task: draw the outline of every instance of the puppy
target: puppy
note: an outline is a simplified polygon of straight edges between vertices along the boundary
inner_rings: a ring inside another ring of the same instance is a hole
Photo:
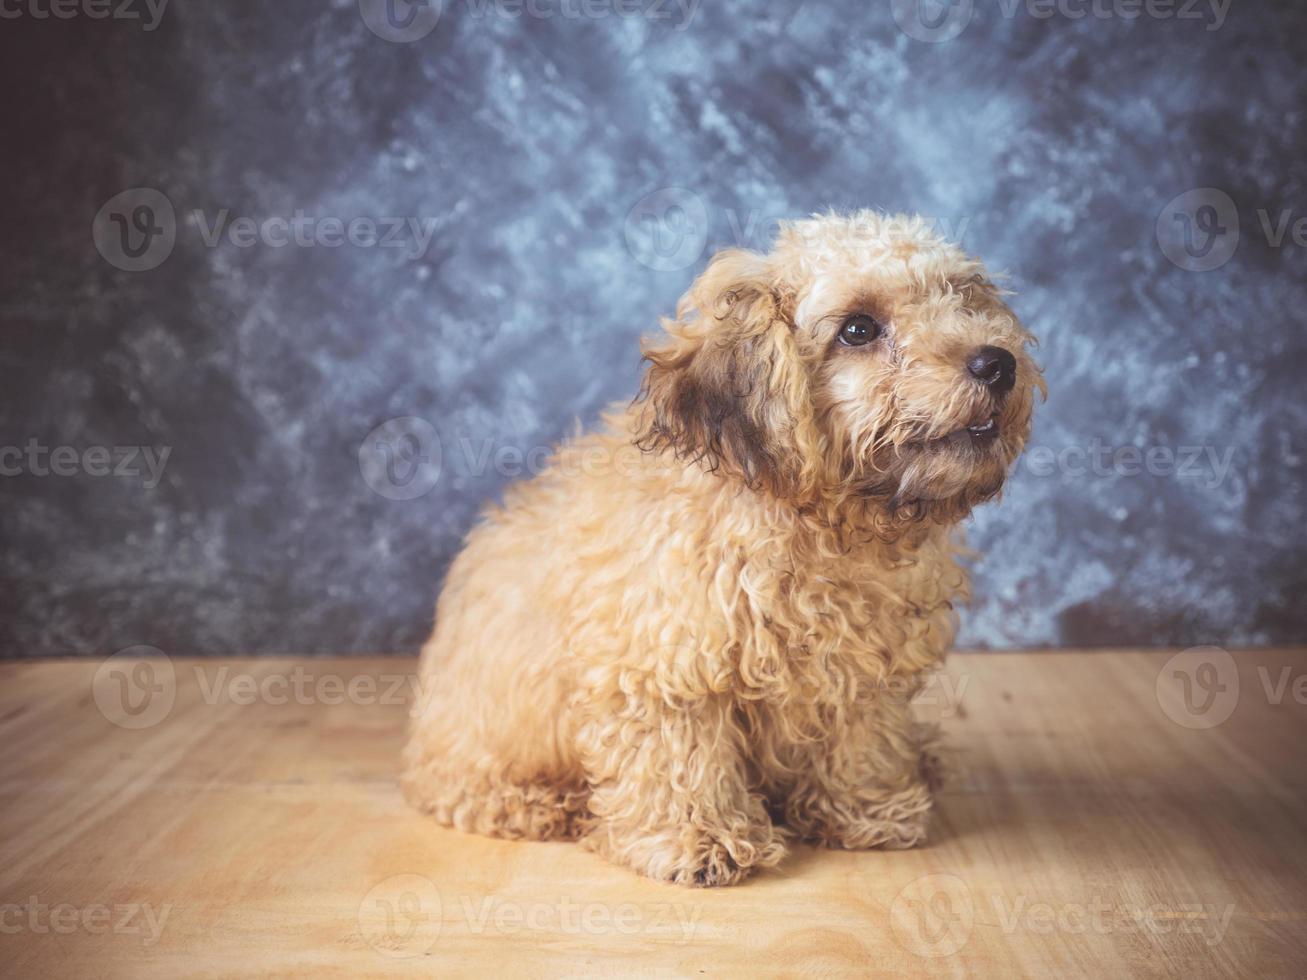
[[[934,236],[921,219],[864,212],[783,224],[770,255],[730,249],[717,255],[681,301],[662,338],[643,345],[648,368],[636,402],[607,416],[602,431],[563,443],[540,476],[508,490],[503,506],[489,507],[449,571],[420,667],[421,685],[405,756],[405,789],[412,802],[447,826],[508,838],[571,839],[654,879],[689,885],[726,885],[783,860],[788,839],[844,848],[910,847],[924,840],[931,803],[932,755],[907,703],[946,653],[955,632],[954,604],[968,595],[954,526],[978,504],[996,495],[1027,438],[1042,376],[1027,351],[1033,342],[976,259]]]

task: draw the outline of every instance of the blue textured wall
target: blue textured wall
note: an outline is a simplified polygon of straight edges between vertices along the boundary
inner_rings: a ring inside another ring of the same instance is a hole
[[[384,2],[172,3],[145,20],[40,17],[41,0],[0,23],[4,142],[0,458],[0,626],[5,654],[100,653],[144,643],[175,653],[411,650],[427,631],[438,580],[481,503],[499,492],[519,460],[637,387],[637,336],[653,328],[716,247],[765,244],[776,219],[832,207],[922,211],[1011,278],[1017,310],[1039,335],[1051,394],[1008,495],[973,519],[978,594],[961,639],[970,646],[1231,643],[1307,641],[1304,499],[1307,234],[1282,221],[1307,218],[1307,9],[1300,4],[977,1],[764,3],[623,1],[621,17],[606,0],[536,0],[533,15],[491,0],[447,0],[387,41]],[[339,247],[330,221],[394,216],[417,222],[385,248],[357,224]],[[145,458],[113,447],[171,449],[156,486]],[[301,215],[301,243],[266,219]],[[374,427],[405,415],[427,420],[404,432]],[[398,452],[398,483],[385,483],[385,452]]]

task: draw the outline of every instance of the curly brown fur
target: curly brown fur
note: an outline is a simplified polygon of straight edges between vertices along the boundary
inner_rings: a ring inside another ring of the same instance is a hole
[[[913,719],[908,699],[943,658],[955,630],[954,604],[968,595],[955,526],[975,505],[996,495],[1029,433],[1034,399],[1044,383],[1027,350],[1032,341],[977,261],[930,234],[922,220],[863,212],[784,225],[770,256],[734,250],[719,254],[682,300],[662,339],[645,344],[648,372],[638,401],[609,415],[603,430],[562,444],[543,474],[510,490],[502,507],[489,507],[448,574],[420,666],[423,696],[414,709],[404,777],[409,798],[444,824],[503,837],[572,839],[651,877],[691,885],[724,885],[783,860],[787,837],[847,848],[910,847],[925,838],[936,769],[930,733]],[[1016,363],[1015,385],[1002,397],[967,373],[967,357],[986,344],[1009,351]],[[873,317],[881,334],[866,346],[846,347],[836,337],[855,313]],[[982,438],[971,431],[992,415],[998,430]]]

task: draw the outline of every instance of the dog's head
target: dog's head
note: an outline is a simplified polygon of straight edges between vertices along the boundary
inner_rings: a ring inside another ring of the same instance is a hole
[[[680,302],[675,320],[664,320],[667,338],[643,345],[648,367],[636,417],[637,442],[648,451],[669,450],[741,480],[751,488],[793,501],[873,501],[895,520],[955,520],[997,493],[1029,434],[1035,393],[1045,391],[1042,375],[1027,351],[1033,341],[976,260],[933,234],[921,219],[862,212],[849,217],[825,216],[783,225],[770,256],[734,249],[718,254]]]

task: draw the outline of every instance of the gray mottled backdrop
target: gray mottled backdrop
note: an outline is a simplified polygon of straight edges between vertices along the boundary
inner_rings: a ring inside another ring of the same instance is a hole
[[[966,646],[1243,643],[1307,641],[1304,375],[1307,307],[1307,7],[1293,3],[1094,0],[756,3],[660,0],[444,0],[443,8],[351,1],[75,3],[50,17],[48,0],[22,0],[0,19],[3,143],[0,637],[4,655],[103,653],[139,643],[181,653],[405,651],[421,642],[442,573],[481,504],[539,461],[538,449],[637,388],[637,336],[651,329],[718,246],[765,246],[776,220],[831,207],[921,211],[1011,277],[1017,309],[1040,336],[1051,396],[1007,496],[974,517],[978,601],[963,621]]]

